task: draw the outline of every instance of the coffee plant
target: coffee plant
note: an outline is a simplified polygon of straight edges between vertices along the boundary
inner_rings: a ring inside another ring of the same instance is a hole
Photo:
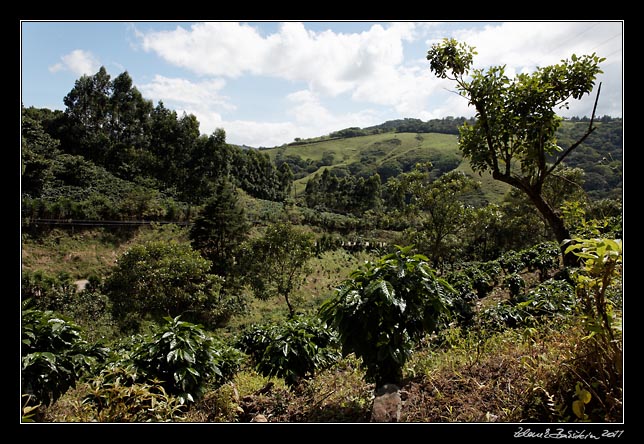
[[[91,346],[83,339],[80,328],[72,322],[59,316],[51,311],[46,311],[30,308],[29,304],[30,300],[25,300],[23,304],[22,317],[22,345],[21,349],[22,365],[21,380],[23,393],[32,395],[34,402],[49,405],[55,401],[70,388],[74,386],[77,380],[92,370],[98,362],[106,358],[106,350],[98,345]]]
[[[337,335],[333,330],[326,328],[317,317],[298,315],[282,323],[252,326],[242,333],[237,342],[240,349],[249,354],[256,368],[263,376],[270,377],[275,376],[284,378],[287,384],[293,386],[301,379],[313,375],[317,371],[328,367],[339,359]]]
[[[352,352],[361,359],[366,372],[366,380],[375,382],[377,386],[387,383],[398,383],[402,378],[402,370],[412,352],[414,343],[426,334],[440,329],[447,324],[452,298],[455,292],[445,279],[439,278],[429,264],[427,257],[418,254],[412,255],[410,246],[404,248],[397,246],[395,251],[363,266],[351,273],[332,297],[325,301],[320,308],[320,315],[330,326],[338,331],[344,357]]]
[[[178,316],[174,318],[166,317],[166,323],[148,338],[140,342],[133,351],[131,357],[132,363],[145,374],[146,378],[159,380],[167,393],[178,397],[181,403],[192,402],[202,396],[210,384],[218,386],[232,378],[243,360],[242,353],[228,348],[205,332],[201,326],[180,320]]]

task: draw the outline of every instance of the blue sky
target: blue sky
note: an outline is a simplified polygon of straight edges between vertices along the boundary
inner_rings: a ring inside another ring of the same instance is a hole
[[[197,116],[202,134],[209,134],[222,127],[230,143],[269,147],[291,142],[296,137],[313,137],[351,126],[365,127],[405,117],[425,120],[450,116],[473,116],[465,100],[454,93],[454,83],[436,78],[430,71],[426,56],[430,45],[446,37],[462,41],[476,48],[475,66],[481,68],[504,64],[509,75],[556,63],[570,56],[595,53],[608,59],[601,65],[604,72],[597,80],[603,84],[597,114],[623,117],[623,21],[411,22],[216,22],[137,22],[23,21],[21,25],[21,92],[23,105],[64,110],[63,98],[82,74],[94,74],[103,65],[113,78],[127,70],[142,95],[157,104],[161,99],[166,107]],[[562,116],[591,116],[595,95],[570,103],[570,109],[559,111]]]

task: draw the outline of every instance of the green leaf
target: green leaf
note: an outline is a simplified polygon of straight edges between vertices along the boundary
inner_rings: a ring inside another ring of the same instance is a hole
[[[577,382],[576,389],[576,395],[580,401],[581,401],[585,404],[589,403],[591,399],[591,394],[588,390],[581,388],[581,384]]]
[[[572,404],[572,409],[577,418],[581,419],[585,419],[585,405],[582,401],[578,400],[574,400]]]

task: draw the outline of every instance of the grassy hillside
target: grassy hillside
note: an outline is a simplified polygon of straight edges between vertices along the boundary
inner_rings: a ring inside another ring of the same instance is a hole
[[[467,160],[463,160],[458,148],[456,135],[433,133],[389,133],[347,138],[335,139],[299,144],[295,144],[263,150],[273,161],[290,157],[298,157],[303,160],[313,163],[327,159],[329,164],[323,165],[295,181],[295,192],[299,195],[303,192],[309,179],[317,173],[321,173],[325,169],[344,168],[375,172],[385,164],[397,164],[405,171],[410,170],[416,163],[431,161],[438,172],[456,168],[481,181],[486,198],[493,203],[499,201],[508,190],[508,186],[492,179],[488,173],[480,176],[472,171]]]

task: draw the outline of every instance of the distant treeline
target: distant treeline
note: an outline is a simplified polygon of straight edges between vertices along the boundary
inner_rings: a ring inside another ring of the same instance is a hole
[[[419,119],[413,118],[408,118],[393,120],[374,126],[364,128],[358,131],[354,128],[348,128],[331,134],[331,136],[339,136],[343,134],[352,134],[351,136],[345,135],[342,137],[355,137],[358,135],[368,135],[388,132],[407,133],[438,133],[459,135],[459,129],[464,123],[468,122],[474,124],[474,118],[467,119],[464,117],[455,117],[449,116],[441,119],[431,119],[425,122]]]

